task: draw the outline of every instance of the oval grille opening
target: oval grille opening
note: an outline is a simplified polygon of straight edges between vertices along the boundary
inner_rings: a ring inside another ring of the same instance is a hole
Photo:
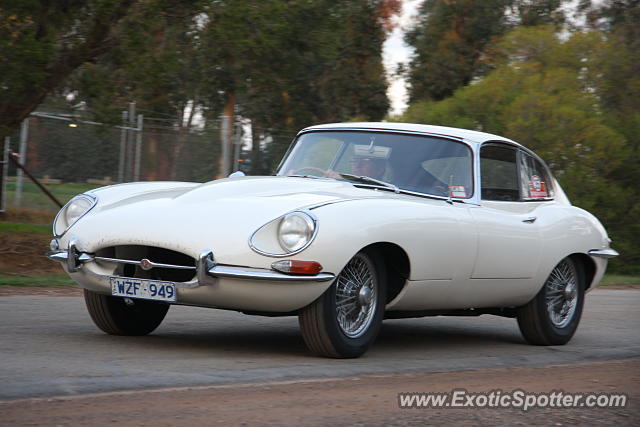
[[[196,260],[188,255],[175,251],[159,247],[136,245],[121,245],[101,249],[97,251],[94,256],[114,259],[116,266],[113,274],[124,277],[141,278],[155,280],[161,280],[177,282],[187,282],[192,280],[196,274]],[[122,261],[131,261],[140,262],[145,259],[157,264],[167,264],[178,266],[192,267],[194,269],[182,269],[176,268],[154,267],[148,269],[144,269],[139,265],[128,264]]]

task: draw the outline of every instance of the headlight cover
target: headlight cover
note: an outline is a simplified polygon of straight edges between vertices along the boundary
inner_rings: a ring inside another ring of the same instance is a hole
[[[54,221],[53,228],[53,233],[55,237],[60,237],[77,221],[94,207],[97,202],[97,198],[90,194],[81,194],[70,200],[58,213]]]
[[[255,251],[263,255],[278,257],[292,255],[300,252],[310,245],[317,233],[317,219],[310,213],[303,211],[294,211],[277,218],[256,230],[250,238],[250,247]]]

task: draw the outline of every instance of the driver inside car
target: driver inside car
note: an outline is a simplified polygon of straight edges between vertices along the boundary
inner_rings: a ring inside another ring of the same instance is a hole
[[[351,161],[351,169],[353,175],[370,177],[375,179],[382,180],[386,171],[386,160],[379,158],[358,156],[353,158]]]
[[[383,158],[368,156],[361,156],[355,155],[350,161],[350,172],[345,172],[357,176],[364,176],[379,180],[383,180],[387,167],[387,161]],[[329,170],[325,172],[325,176],[337,179],[341,178],[340,172],[333,170]]]

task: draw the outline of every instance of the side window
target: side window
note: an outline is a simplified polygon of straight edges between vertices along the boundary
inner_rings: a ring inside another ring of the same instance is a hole
[[[521,152],[520,159],[520,176],[521,188],[523,200],[531,200],[553,198],[553,190],[550,177],[546,169],[541,162],[525,152]]]
[[[518,178],[517,156],[517,152],[516,148],[510,146],[499,144],[490,144],[481,146],[480,157],[481,189],[481,196],[483,200],[512,201],[518,201],[520,197]]]

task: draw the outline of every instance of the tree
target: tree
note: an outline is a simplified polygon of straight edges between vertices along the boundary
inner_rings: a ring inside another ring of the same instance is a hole
[[[440,100],[452,95],[457,88],[468,85],[473,79],[483,75],[489,70],[492,53],[490,48],[494,39],[515,26],[531,26],[545,24],[560,24],[564,18],[559,8],[563,0],[427,0],[421,5],[418,23],[405,35],[405,41],[416,50],[408,68],[408,79],[410,86],[410,103],[425,100]]]
[[[122,99],[125,94],[138,100],[140,106],[173,115],[178,118],[183,116],[184,107],[197,103],[208,122],[214,123],[222,112],[229,116],[238,115],[251,120],[257,139],[262,135],[273,141],[268,149],[269,165],[275,163],[291,140],[292,133],[305,126],[320,122],[341,121],[356,117],[368,120],[380,120],[389,108],[386,93],[387,84],[381,57],[382,48],[391,15],[399,10],[398,0],[352,0],[348,1],[326,0],[292,3],[273,0],[254,2],[228,0],[216,2],[203,1],[201,14],[195,26],[192,20],[179,21],[162,18],[149,23],[143,34],[124,39],[122,45],[100,60],[97,67],[89,64],[78,72],[80,84],[69,85],[78,89],[78,98],[93,105],[109,104],[105,99]],[[265,164],[256,149],[253,165]],[[251,172],[267,172],[270,167],[266,166]]]
[[[0,75],[0,137],[5,136],[36,108],[51,91],[62,83],[76,68],[110,49],[113,38],[117,36],[117,28],[124,18],[144,2],[131,0],[99,0],[89,1],[67,0],[55,2],[31,0],[17,1],[4,0],[0,6],[0,67],[3,71]]]
[[[391,15],[398,11],[398,3],[394,1],[367,1],[355,0],[338,2],[331,0],[327,1],[308,2],[307,6],[289,9],[287,35],[278,51],[272,53],[276,59],[272,61],[273,69],[262,79],[252,78],[245,97],[246,108],[241,105],[241,111],[249,117],[262,129],[267,129],[276,134],[287,134],[311,124],[347,120],[358,118],[364,120],[378,120],[384,117],[389,105],[386,95],[387,84],[381,58],[382,48]],[[270,164],[275,164],[291,141],[289,136],[270,144],[267,154],[271,159]]]
[[[390,17],[399,10],[399,0],[321,0],[310,2],[271,0],[248,2],[244,0],[202,0],[198,1],[148,0],[119,23],[108,51],[83,64],[64,81],[49,101],[60,101],[72,94],[74,104],[82,103],[97,121],[118,122],[127,102],[136,100],[139,109],[147,109],[174,117],[167,125],[177,130],[178,137],[171,154],[174,166],[182,153],[182,141],[191,130],[196,110],[203,121],[197,124],[213,130],[219,126],[220,113],[252,120],[257,139],[272,140],[267,153],[268,161],[256,158],[254,164],[266,165],[252,172],[264,172],[275,163],[291,140],[291,135],[302,127],[321,122],[349,120],[356,117],[365,120],[380,120],[389,108],[386,93],[387,84],[381,56],[383,42],[390,27]],[[170,11],[166,6],[169,1],[174,5]]]

